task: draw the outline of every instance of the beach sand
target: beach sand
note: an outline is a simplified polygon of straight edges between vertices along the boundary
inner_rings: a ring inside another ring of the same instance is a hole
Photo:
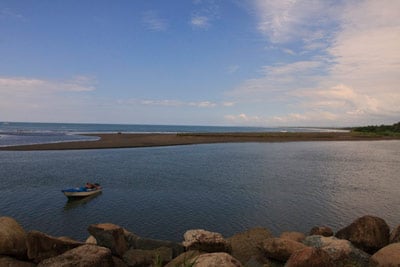
[[[395,139],[400,140],[400,136],[369,136],[364,134],[360,134],[348,132],[313,132],[309,133],[271,132],[265,133],[196,133],[160,134],[147,133],[145,134],[118,133],[112,134],[92,134],[87,136],[97,136],[101,138],[96,141],[83,141],[28,145],[1,147],[0,150],[18,150],[22,151],[39,150],[64,150],[87,149],[124,148],[141,147],[168,146],[179,145],[199,144],[222,143],[260,142],[287,142],[310,141],[349,141],[372,140],[391,140]]]

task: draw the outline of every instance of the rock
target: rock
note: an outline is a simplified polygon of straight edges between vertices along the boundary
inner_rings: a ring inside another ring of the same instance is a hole
[[[312,247],[305,247],[305,248],[295,251],[290,257],[286,263],[284,267],[322,267],[320,266],[327,267],[335,267],[333,262],[328,253],[321,249]]]
[[[83,243],[77,241],[73,241],[69,240],[56,238],[40,232],[36,231],[30,231],[27,235],[26,246],[27,244],[27,254],[29,259],[37,263],[43,260],[48,258],[57,256],[69,250],[77,247],[83,245]]]
[[[172,260],[172,255],[173,253],[171,248],[161,247],[154,250],[129,249],[123,256],[123,261],[129,266],[135,267],[136,266],[150,266],[154,265],[156,266],[163,265],[168,262]]]
[[[239,261],[228,254],[223,252],[218,252],[220,253],[209,253],[203,254],[198,257],[194,266],[195,267],[241,267],[242,265]]]
[[[41,262],[36,266],[41,267],[72,267],[76,266],[83,267],[110,267],[114,266],[111,252],[108,248],[87,244],[74,248],[58,256],[46,259]]]
[[[225,240],[221,234],[200,229],[195,230],[189,230],[184,234],[184,238],[183,245],[187,250],[198,250],[206,252],[230,252],[231,248],[230,244]]]
[[[276,238],[270,238],[266,240],[265,239],[263,246],[266,255],[270,258],[275,259],[279,261],[284,261],[288,260],[292,253],[293,253],[298,250],[302,249],[306,247],[305,245],[299,242],[288,239]]]
[[[297,232],[283,232],[280,236],[280,238],[294,240],[292,241],[302,242],[305,238],[306,237],[303,233]]]
[[[312,236],[308,236],[303,242],[305,245],[317,248],[321,248],[329,254],[333,261],[336,266],[367,266],[369,259],[370,255],[363,251],[353,246],[350,241],[333,237],[326,237],[318,235],[314,235]]]
[[[159,240],[152,239],[142,238],[137,235],[130,232],[126,230],[124,230],[125,239],[127,242],[129,248],[139,249],[146,250],[153,250],[162,247],[167,247],[172,249],[173,253],[173,257],[176,257],[184,252],[184,248],[182,244],[177,243],[169,241]]]
[[[26,257],[26,234],[25,230],[21,227],[17,221],[10,217],[0,217],[0,255],[6,255],[20,257]]]
[[[166,265],[163,267],[179,267],[192,266],[196,261],[199,256],[204,253],[201,252],[197,250],[191,250],[181,254],[175,258]]]
[[[115,267],[128,267],[128,265],[121,259],[115,256],[112,256],[113,264],[112,266]]]
[[[390,230],[388,225],[383,219],[376,217],[367,215],[357,219],[350,225],[338,231],[335,236],[339,238],[348,240],[358,248],[368,253],[373,254],[378,250],[385,246],[389,243],[389,234]]]
[[[396,228],[395,227],[391,233],[390,238],[390,243],[393,243],[400,242],[400,226],[399,224]]]
[[[321,235],[326,237],[333,236],[333,232],[331,228],[327,226],[316,226],[311,229],[309,235]]]
[[[37,265],[31,262],[21,261],[11,257],[5,256],[0,256],[0,266],[5,267],[34,267]]]
[[[90,235],[86,240],[85,242],[86,244],[90,244],[97,245],[97,241],[94,236]]]
[[[238,259],[242,264],[246,264],[253,257],[252,261],[256,261],[264,264],[265,259],[264,255],[262,248],[263,242],[267,239],[272,237],[272,235],[267,229],[263,228],[254,228],[244,232],[236,234],[228,239],[232,249],[231,254],[234,258]]]
[[[93,224],[88,227],[88,230],[91,235],[93,235],[96,240],[98,245],[103,246],[109,248],[114,255],[122,257],[127,250],[128,250],[128,246],[124,234],[124,229],[117,225],[109,223],[104,223],[102,224]]]
[[[393,243],[387,246],[386,246],[375,253],[370,259],[370,266],[373,267],[389,267],[400,266],[400,243]]]

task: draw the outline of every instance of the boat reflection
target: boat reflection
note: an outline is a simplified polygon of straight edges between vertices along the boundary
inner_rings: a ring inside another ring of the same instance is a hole
[[[68,210],[76,208],[87,203],[96,198],[102,194],[102,192],[99,192],[96,194],[85,197],[77,198],[68,198],[68,199],[64,207],[64,210]]]

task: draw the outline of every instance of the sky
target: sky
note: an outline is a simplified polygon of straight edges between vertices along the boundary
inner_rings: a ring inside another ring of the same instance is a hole
[[[400,121],[400,0],[167,0],[69,0],[0,0],[0,121],[102,123],[184,125],[259,126],[269,127],[282,126],[310,126],[333,127],[390,124]]]

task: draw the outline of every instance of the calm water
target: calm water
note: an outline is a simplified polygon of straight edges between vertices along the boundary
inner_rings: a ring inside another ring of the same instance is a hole
[[[87,226],[92,223],[111,222],[122,226],[144,237],[181,241],[183,233],[188,229],[199,228],[220,232],[225,236],[256,226],[263,226],[270,229],[276,235],[285,230],[307,232],[315,225],[327,224],[335,230],[350,223],[359,216],[370,214],[382,217],[392,227],[400,224],[400,141],[314,142],[219,144],[147,148],[70,151],[22,152],[0,151],[0,215],[13,216],[28,230],[34,229],[58,236],[69,236],[83,241],[88,235]],[[66,187],[80,185],[88,180],[101,183],[105,192],[94,198],[79,202],[68,202],[59,190]]]

